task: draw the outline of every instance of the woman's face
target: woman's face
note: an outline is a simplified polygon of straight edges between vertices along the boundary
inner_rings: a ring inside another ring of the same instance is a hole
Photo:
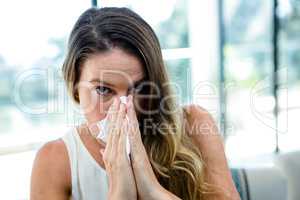
[[[109,108],[112,103],[114,98],[118,98],[122,96],[126,96],[130,94],[134,94],[137,86],[144,78],[143,66],[139,59],[132,55],[118,48],[113,48],[112,50],[102,53],[91,55],[83,64],[79,82],[77,86],[80,102],[80,106],[83,111],[88,123],[93,123],[103,119],[106,115]]]

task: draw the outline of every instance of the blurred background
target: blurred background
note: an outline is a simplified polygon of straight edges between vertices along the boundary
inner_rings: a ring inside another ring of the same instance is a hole
[[[92,6],[126,6],[140,14],[154,29],[159,38],[170,77],[179,87],[174,88],[182,104],[196,103],[207,109],[214,117],[224,138],[226,152],[231,167],[239,168],[246,167],[266,167],[274,165],[273,157],[282,153],[294,152],[300,149],[300,137],[297,126],[300,107],[300,0],[212,0],[208,1],[186,0],[154,0],[150,1],[142,0],[28,0],[26,1],[0,1],[0,173],[0,199],[28,199],[31,168],[36,151],[43,143],[61,136],[72,126],[81,122],[82,117],[67,95],[61,73],[61,68],[65,53],[67,39],[73,25],[82,12]]]

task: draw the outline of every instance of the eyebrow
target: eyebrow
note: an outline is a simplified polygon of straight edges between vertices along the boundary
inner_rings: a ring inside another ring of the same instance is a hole
[[[103,81],[97,78],[91,80],[88,82],[93,82],[100,83],[111,86],[113,86],[113,84]]]
[[[91,80],[88,82],[92,82],[101,83],[105,85],[111,86],[113,87],[114,85],[105,81],[100,80],[99,78],[96,78]],[[146,80],[145,79],[144,77],[142,78],[141,79],[134,82],[133,85],[132,87],[132,85],[129,87],[130,89],[136,87],[141,83]]]

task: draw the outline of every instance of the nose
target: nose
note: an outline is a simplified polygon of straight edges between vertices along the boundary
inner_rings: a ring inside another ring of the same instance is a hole
[[[131,93],[127,91],[122,92],[124,91],[120,92],[116,95],[115,94],[115,98],[121,99],[120,98],[120,97],[124,97],[125,96],[126,97]]]
[[[123,91],[123,89],[119,91],[118,92],[116,96],[119,98],[122,96],[126,96],[126,97],[131,94],[132,96],[133,94],[133,90],[130,88],[126,88],[125,90],[125,87]]]
[[[119,98],[123,96],[128,96],[130,94],[126,92],[123,92],[118,94],[117,93],[116,98]]]

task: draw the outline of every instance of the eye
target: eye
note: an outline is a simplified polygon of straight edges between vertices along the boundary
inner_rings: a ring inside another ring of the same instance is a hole
[[[98,86],[97,88],[96,86],[96,90],[97,94],[104,96],[110,94],[112,91],[110,88],[102,86]]]

